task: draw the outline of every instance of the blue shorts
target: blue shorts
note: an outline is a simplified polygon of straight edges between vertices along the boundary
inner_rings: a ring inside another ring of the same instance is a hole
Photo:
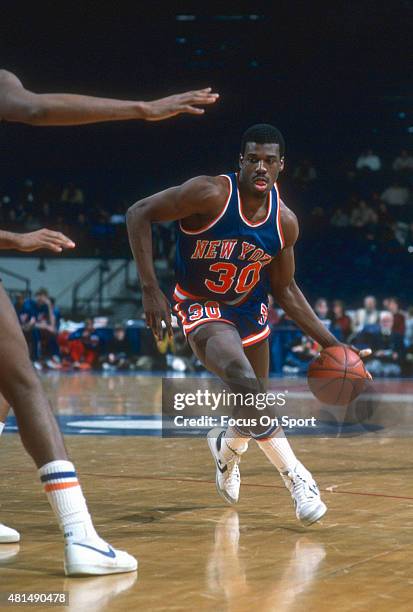
[[[244,347],[252,346],[270,336],[270,329],[267,323],[268,313],[268,299],[265,293],[261,292],[257,295],[255,291],[246,301],[238,305],[231,305],[208,298],[200,298],[190,294],[177,284],[173,296],[176,303],[173,309],[186,336],[200,325],[213,322],[231,324],[238,330]]]

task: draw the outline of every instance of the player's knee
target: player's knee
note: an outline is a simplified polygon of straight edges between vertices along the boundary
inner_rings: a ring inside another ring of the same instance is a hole
[[[28,401],[42,390],[41,384],[33,368],[32,364],[28,362],[29,363],[18,366],[11,375],[7,376],[7,380],[3,379],[2,392],[11,405],[14,405],[23,399]]]
[[[233,384],[247,387],[253,390],[257,387],[257,381],[253,370],[249,363],[241,359],[234,359],[224,366],[224,379]]]

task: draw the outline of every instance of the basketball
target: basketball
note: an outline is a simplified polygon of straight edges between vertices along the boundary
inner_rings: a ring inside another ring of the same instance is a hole
[[[333,346],[323,350],[318,357],[311,362],[308,371],[308,384],[312,392],[319,401],[325,404],[342,406],[351,403],[365,388],[369,376],[362,360],[356,352],[345,346]]]

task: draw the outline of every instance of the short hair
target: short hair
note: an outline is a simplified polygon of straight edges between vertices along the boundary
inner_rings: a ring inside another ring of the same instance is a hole
[[[280,152],[280,156],[283,157],[285,153],[285,141],[280,131],[275,127],[269,124],[255,124],[247,129],[242,136],[241,147],[241,154],[243,155],[245,151],[246,145],[249,142],[253,142],[260,144],[275,143],[279,145]]]
[[[49,295],[47,288],[41,287],[36,291],[35,296],[40,295],[44,295],[48,297]]]

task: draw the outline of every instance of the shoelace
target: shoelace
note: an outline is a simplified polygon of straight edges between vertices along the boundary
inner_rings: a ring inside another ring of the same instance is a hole
[[[240,480],[240,474],[238,466],[240,460],[241,459],[236,456],[234,456],[234,458],[228,461],[227,464],[228,476],[228,480],[232,480],[234,479],[239,482]]]
[[[298,504],[306,502],[310,498],[314,498],[314,493],[309,486],[308,482],[302,477],[298,474],[289,472],[288,475],[291,481],[291,490],[292,496]]]

